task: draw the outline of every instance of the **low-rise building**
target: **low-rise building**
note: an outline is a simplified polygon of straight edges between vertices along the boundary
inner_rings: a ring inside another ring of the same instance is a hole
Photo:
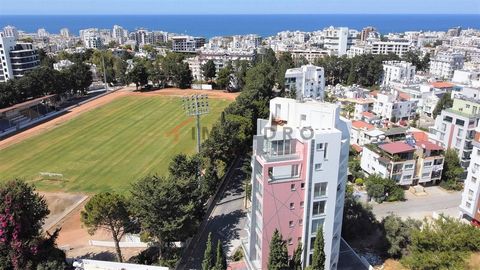
[[[405,99],[400,96],[398,92],[392,93],[378,93],[373,108],[373,112],[378,115],[385,119],[395,122],[401,120],[406,120],[413,119],[416,113],[417,105],[417,101],[413,100]]]
[[[204,46],[207,40],[203,37],[181,36],[175,36],[171,38],[172,42],[172,51],[177,52],[182,52],[193,53]]]
[[[382,86],[386,86],[390,85],[390,82],[397,82],[406,83],[413,82],[416,70],[415,66],[408,62],[402,61],[383,61],[383,67]]]

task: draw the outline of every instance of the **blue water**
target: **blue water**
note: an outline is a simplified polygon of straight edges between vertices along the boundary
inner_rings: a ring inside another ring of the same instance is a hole
[[[312,31],[322,29],[329,26],[344,26],[359,30],[366,26],[375,26],[381,33],[400,32],[415,30],[425,30],[444,31],[452,27],[460,26],[464,28],[480,28],[480,14],[460,15],[359,15],[352,14],[331,15],[319,14],[321,15],[65,15],[44,15],[40,16],[34,15],[8,15],[0,16],[0,27],[7,25],[14,25],[19,29],[28,32],[35,32],[39,28],[44,28],[51,33],[58,33],[61,28],[66,27],[73,33],[78,35],[78,30],[91,27],[110,28],[116,23],[130,30],[142,27],[151,30],[156,30],[209,37],[223,35],[245,34],[254,33],[263,36],[270,36],[284,30],[291,30]]]

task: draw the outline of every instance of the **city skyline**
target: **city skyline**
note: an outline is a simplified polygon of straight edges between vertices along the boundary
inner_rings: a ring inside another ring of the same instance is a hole
[[[373,0],[365,0],[361,1],[349,0],[340,1],[330,0],[319,1],[309,0],[290,1],[282,0],[277,1],[269,0],[258,1],[248,0],[235,2],[231,1],[211,0],[185,0],[177,1],[173,0],[155,1],[151,0],[127,1],[105,0],[101,1],[87,0],[74,0],[70,1],[52,0],[41,1],[35,0],[24,0],[26,1],[2,3],[1,15],[97,15],[132,14],[136,15],[149,14],[183,14],[187,15],[194,14],[198,15],[227,14],[480,14],[480,2],[472,0],[457,0],[437,1],[431,0],[421,1],[407,0],[399,2],[388,1],[383,3]]]

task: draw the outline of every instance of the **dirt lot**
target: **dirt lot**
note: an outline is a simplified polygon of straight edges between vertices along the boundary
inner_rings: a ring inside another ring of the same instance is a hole
[[[120,97],[131,95],[140,95],[147,96],[151,95],[168,96],[180,96],[196,94],[207,94],[211,98],[234,100],[238,95],[240,93],[230,93],[218,90],[196,90],[186,89],[170,88],[146,92],[133,92],[134,87],[127,87],[113,93],[88,102],[72,109],[68,113],[36,126],[10,137],[0,141],[0,150],[5,148],[11,145],[22,141],[36,135],[54,128],[71,119],[83,113],[104,105]]]

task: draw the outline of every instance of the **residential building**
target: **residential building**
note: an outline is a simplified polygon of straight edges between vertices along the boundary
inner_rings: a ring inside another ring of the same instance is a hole
[[[248,213],[246,222],[247,238],[242,240],[246,262],[248,269],[268,269],[269,243],[274,232],[277,228],[287,242],[288,252],[291,257],[299,242],[302,244],[302,260],[303,268],[311,264],[316,233],[319,227],[323,227],[325,243],[325,270],[337,270],[340,243],[349,148],[349,140],[348,121],[340,118],[340,107],[335,104],[312,101],[303,102],[284,98],[275,98],[270,101],[270,119],[258,119],[257,135],[253,139],[251,206]]]
[[[428,141],[417,141],[410,138],[405,141],[390,142],[388,143],[368,144],[363,147],[361,162],[362,169],[369,175],[376,174],[384,178],[391,178],[399,185],[405,186],[429,183],[435,183],[440,180],[443,167],[444,156],[442,147]]]
[[[398,55],[399,57],[403,57],[403,55],[409,51],[412,47],[411,43],[402,41],[375,41],[371,43],[369,47],[370,47],[369,51],[373,54],[390,54],[392,53]]]
[[[83,43],[86,48],[98,49],[103,47],[103,42],[101,38],[99,29],[95,28],[91,28],[87,29],[84,29],[80,30],[80,37]]]
[[[445,79],[451,79],[453,76],[455,70],[459,70],[463,68],[464,62],[464,55],[457,53],[452,53],[442,52],[433,57],[430,61],[430,73],[435,76]]]
[[[475,135],[475,131],[480,119],[480,104],[478,101],[466,98],[455,98],[453,102],[453,107],[442,111],[441,114],[436,117],[434,127],[431,128],[432,138],[434,140],[447,149],[451,148],[456,150],[461,162],[461,166],[465,169],[465,173],[470,164],[470,160],[473,149],[473,140]]]
[[[70,36],[70,32],[68,28],[64,28],[60,29],[60,36],[64,38],[69,38]]]
[[[354,45],[356,36],[350,33],[348,28],[344,27],[334,28],[335,27],[330,27],[324,30],[325,37],[324,38],[324,47],[335,52],[338,56],[346,55],[348,49],[353,45]]]
[[[15,26],[8,25],[3,28],[3,32],[5,37],[15,37],[13,38],[17,39],[19,38],[19,34]]]
[[[124,44],[126,41],[128,37],[128,31],[122,27],[118,25],[114,25],[113,27],[112,36],[115,42],[116,42],[119,44]]]
[[[469,166],[466,179],[464,183],[464,189],[462,195],[462,200],[460,206],[460,210],[464,218],[469,220],[476,225],[480,225],[480,126],[478,126],[475,131],[475,135],[473,141],[473,146],[470,165]]]
[[[367,138],[366,133],[370,131],[375,130],[375,126],[371,124],[361,121],[354,120],[352,122],[350,136],[350,140],[351,144],[355,144],[359,146],[363,146],[365,144],[371,143],[371,137]],[[382,130],[380,133],[383,134]]]
[[[376,114],[380,116],[384,119],[387,119],[393,122],[396,122],[400,120],[406,120],[411,119],[415,116],[416,112],[417,105],[417,101],[402,98],[398,92],[391,93],[385,92],[381,92],[383,93],[378,93],[372,111]]]
[[[177,52],[188,52],[192,53],[196,52],[197,49],[199,49],[205,45],[206,39],[202,37],[182,36],[175,36],[171,38],[172,40],[172,51]]]
[[[403,61],[383,61],[383,69],[382,86],[389,86],[391,82],[397,82],[408,83],[413,82],[416,70],[416,67],[411,64],[411,63]]]
[[[308,98],[323,100],[325,87],[324,69],[320,67],[309,64],[310,65],[305,65],[299,68],[288,69],[285,74],[285,87],[286,91],[295,91],[297,99]]]
[[[378,38],[378,33],[375,27],[370,26],[362,29],[360,36],[360,41],[364,42],[371,38]]]
[[[16,42],[15,37],[5,37],[3,33],[0,33],[0,82],[4,82],[10,79],[21,77],[28,71],[32,69],[37,67],[40,63],[38,56],[37,50],[32,47],[34,46],[30,43]]]
[[[49,34],[45,28],[39,28],[37,31],[37,36],[42,38],[43,37],[48,37],[49,35]]]

